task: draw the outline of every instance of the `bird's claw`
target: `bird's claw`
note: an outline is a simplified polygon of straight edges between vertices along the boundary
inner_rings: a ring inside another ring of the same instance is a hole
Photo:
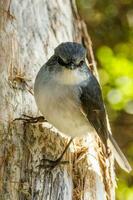
[[[54,160],[45,159],[44,157],[41,161],[41,164],[36,167],[38,167],[46,169],[50,169],[51,170],[55,168],[57,166],[61,164],[67,164],[70,162],[68,161],[62,161],[62,159],[65,153],[69,147],[73,139],[72,137],[66,146],[64,150],[60,156],[61,157],[57,157],[59,158],[57,159],[53,161]]]
[[[41,161],[41,164],[37,166],[37,167],[51,170],[60,165],[60,164],[64,164],[62,165],[67,164],[70,162],[68,161],[61,161],[61,159],[60,158],[56,160],[52,161],[54,160],[44,159],[44,157]]]
[[[27,123],[33,123],[42,122],[46,122],[48,121],[44,119],[46,118],[42,117],[44,116],[34,117],[23,114],[23,117],[17,118],[16,117],[13,121],[21,120]]]

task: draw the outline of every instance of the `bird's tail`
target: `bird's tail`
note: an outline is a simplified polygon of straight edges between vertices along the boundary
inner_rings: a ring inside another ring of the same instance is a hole
[[[109,138],[109,145],[111,149],[113,152],[115,158],[120,167],[124,170],[129,173],[132,169],[128,161],[122,152],[114,139],[111,134],[107,135],[109,136],[108,140]]]

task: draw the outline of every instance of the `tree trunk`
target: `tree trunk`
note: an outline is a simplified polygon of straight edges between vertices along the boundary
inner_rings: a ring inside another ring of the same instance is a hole
[[[61,42],[72,41],[83,42],[88,51],[88,61],[93,72],[96,74],[95,63],[91,46],[91,42],[87,33],[85,24],[80,18],[77,12],[75,2],[68,0],[22,0],[0,0],[0,90],[1,88],[0,97],[0,200],[72,200],[97,200],[114,199],[115,180],[113,162],[113,158],[105,159],[101,144],[98,138],[94,137],[89,134],[82,138],[76,138],[62,160],[69,160],[68,164],[58,166],[52,170],[45,169],[40,167],[42,157],[54,160],[60,155],[69,140],[69,138],[60,133],[51,125],[46,122],[30,123],[30,120],[13,120],[17,118],[23,118],[23,114],[36,117],[40,115],[35,103],[33,92],[33,86],[36,75],[39,69],[53,53],[54,48]]]

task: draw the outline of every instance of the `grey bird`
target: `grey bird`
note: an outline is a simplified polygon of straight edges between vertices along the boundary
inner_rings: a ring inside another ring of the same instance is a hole
[[[37,105],[40,111],[47,120],[60,131],[65,134],[73,138],[79,136],[83,136],[89,132],[97,133],[103,143],[105,147],[107,153],[107,142],[114,155],[114,156],[121,168],[128,172],[131,172],[131,167],[127,160],[109,131],[107,126],[105,106],[103,101],[101,89],[99,84],[97,80],[88,67],[85,60],[86,56],[86,50],[81,44],[73,42],[62,43],[55,48],[54,55],[43,65],[38,73],[35,81],[34,90],[34,94]],[[61,155],[56,161],[56,165],[61,160],[63,156],[70,144],[72,140],[72,138]]]

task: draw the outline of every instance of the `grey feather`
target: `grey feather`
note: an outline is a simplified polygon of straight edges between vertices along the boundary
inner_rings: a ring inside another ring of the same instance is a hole
[[[124,155],[119,147],[111,134],[109,134],[109,145],[111,149],[113,152],[113,154],[117,162],[122,169],[129,173],[132,169],[128,161]]]

